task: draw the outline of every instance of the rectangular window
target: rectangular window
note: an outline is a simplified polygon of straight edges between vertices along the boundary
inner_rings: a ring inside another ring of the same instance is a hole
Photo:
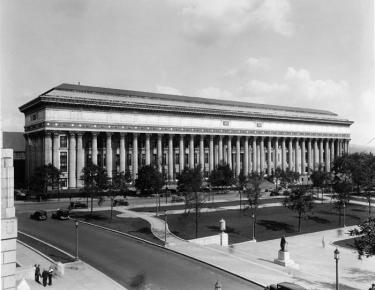
[[[60,137],[60,148],[65,148],[69,147],[67,145],[67,136],[63,135],[61,136]]]
[[[179,165],[179,158],[180,154],[178,153],[176,153],[176,162],[175,160],[176,165]]]
[[[67,179],[66,178],[62,178],[59,180],[59,184],[60,188],[66,188],[67,186]]]
[[[67,172],[67,161],[68,163],[67,156],[67,152],[60,152],[60,170],[63,172]]]

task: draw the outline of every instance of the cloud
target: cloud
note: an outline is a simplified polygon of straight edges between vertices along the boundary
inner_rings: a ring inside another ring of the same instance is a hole
[[[199,42],[209,44],[218,40],[223,37],[234,36],[248,32],[252,29],[260,29],[273,32],[283,36],[290,36],[293,34],[294,26],[288,18],[291,11],[291,6],[288,0],[207,0],[203,1],[199,0],[186,0],[176,1],[168,0],[168,2],[179,7],[181,12],[183,23],[183,30],[185,34]]]
[[[243,64],[236,68],[230,70],[224,75],[228,76],[232,76],[241,77],[250,74],[255,71],[264,70],[268,70],[270,67],[270,63],[269,59],[265,58],[261,58],[249,57]]]
[[[223,99],[226,100],[232,99],[233,95],[230,91],[219,89],[221,88],[213,87],[209,87],[198,90],[195,95],[195,96],[203,98]]]
[[[169,86],[165,86],[157,85],[156,88],[157,93],[167,94],[176,95],[182,95],[181,91],[179,91],[179,90]]]

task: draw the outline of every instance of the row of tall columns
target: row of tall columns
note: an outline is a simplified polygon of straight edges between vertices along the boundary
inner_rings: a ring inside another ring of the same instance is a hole
[[[330,171],[331,163],[335,157],[348,152],[348,140],[317,139],[237,136],[236,142],[232,144],[232,136],[226,136],[226,145],[223,141],[224,136],[220,135],[215,143],[215,136],[210,135],[208,141],[208,170],[212,171],[215,165],[224,161],[234,172],[238,176],[242,169],[245,175],[251,172],[265,172],[269,175],[278,167],[284,170],[288,169],[304,174],[307,168],[315,171],[322,165],[328,173]],[[83,132],[71,132],[69,136],[68,161],[68,185],[72,188],[83,186],[80,176],[84,163],[85,150],[83,144]],[[46,132],[44,139],[44,164],[52,163],[58,169],[60,165],[59,152],[59,133]],[[138,153],[139,133],[132,133],[132,177],[136,180],[138,171]],[[127,167],[126,149],[127,137],[126,133],[120,133],[119,153],[119,161],[120,172],[124,172]],[[112,141],[113,133],[109,132],[106,135],[106,165],[108,177],[112,178],[113,159],[107,156],[113,156]],[[168,134],[168,177],[173,180],[174,172],[174,134]],[[189,168],[195,168],[195,135],[190,135],[188,145],[188,162]],[[93,132],[91,138],[92,164],[98,164],[98,132]],[[163,152],[162,143],[163,134],[157,134],[157,166],[161,172]],[[179,156],[180,172],[185,162],[185,135],[180,135],[179,142]],[[200,134],[198,150],[199,154],[197,163],[205,164],[205,136]],[[151,134],[145,134],[145,165],[151,164]],[[232,148],[236,149],[232,157]]]

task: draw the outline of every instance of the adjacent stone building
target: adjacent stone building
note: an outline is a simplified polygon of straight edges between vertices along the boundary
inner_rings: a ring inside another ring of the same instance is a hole
[[[110,177],[116,172],[129,170],[135,179],[140,167],[152,163],[163,172],[169,180],[175,180],[177,174],[184,168],[201,164],[205,177],[220,163],[228,164],[238,176],[242,170],[246,175],[253,171],[263,172],[269,175],[277,168],[294,170],[304,175],[320,166],[329,171],[334,158],[348,151],[351,121],[340,117],[330,111],[282,106],[266,105],[233,101],[151,93],[68,84],[60,84],[20,107],[20,111],[25,114],[26,161],[26,178],[30,177],[36,167],[50,163],[63,171],[61,186],[67,188],[77,188],[83,186],[80,178],[83,167],[90,161],[105,168]]]

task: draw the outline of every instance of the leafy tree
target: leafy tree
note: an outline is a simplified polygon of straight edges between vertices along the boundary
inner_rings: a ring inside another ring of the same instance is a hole
[[[185,193],[185,199],[186,205],[192,201],[194,205],[195,209],[195,217],[196,235],[196,239],[198,236],[198,217],[199,211],[203,204],[205,200],[204,195],[198,193],[201,187],[202,183],[202,179],[201,166],[199,165],[193,169],[185,168],[178,176],[178,190]]]
[[[285,172],[279,167],[278,166],[274,172],[274,176],[273,176],[275,180],[275,183],[276,191],[278,191],[278,186],[280,182],[281,184],[281,180],[285,174]]]
[[[355,238],[354,243],[356,249],[360,258],[364,257],[362,256],[370,257],[375,255],[375,218],[370,218],[364,222],[357,228],[349,231],[351,236],[355,236],[359,238]]]
[[[257,210],[259,206],[259,201],[261,190],[260,186],[264,180],[264,174],[262,173],[254,172],[249,175],[248,182],[246,188],[247,197],[249,205],[249,206],[252,210],[252,211],[254,218],[254,230],[255,232],[255,227],[257,214]]]
[[[338,177],[335,177],[333,187],[334,192],[333,196],[334,200],[335,200],[333,204],[336,209],[338,210],[339,216],[339,225],[341,225],[342,213],[342,209],[345,207],[349,204],[352,185],[351,184],[348,180],[342,179]]]
[[[280,174],[280,185],[281,183],[283,187],[288,188],[289,185],[292,184],[296,183],[299,179],[300,175],[298,172],[292,171],[288,168]]]
[[[328,173],[325,172],[322,166],[319,166],[318,170],[313,171],[310,176],[310,178],[313,184],[313,186],[319,188],[321,191],[322,196],[322,200],[323,202],[324,187],[326,184],[328,180]]]
[[[125,197],[128,191],[128,184],[129,180],[124,172],[118,172],[112,177],[112,181],[110,185],[109,186],[109,191],[111,198],[111,218],[112,220],[113,210],[114,196],[117,195],[121,195]]]
[[[313,206],[313,198],[307,186],[299,185],[299,186],[293,189],[291,193],[284,201],[284,206],[293,211],[297,212],[298,214],[298,232],[301,232],[301,219],[306,216],[306,214],[312,210]]]
[[[242,169],[238,177],[238,182],[240,198],[240,212],[242,209],[242,194],[245,189],[246,184],[248,180],[248,176],[245,175],[243,171]]]
[[[91,198],[91,216],[93,212],[93,201],[94,197],[99,197],[99,202],[103,201],[102,200],[102,192],[107,189],[108,185],[108,177],[106,171],[101,167],[90,162],[82,170],[82,174],[81,178],[84,182],[84,186],[82,190],[88,195],[86,196]]]
[[[47,191],[49,186],[53,187],[54,186],[59,185],[59,178],[61,174],[61,171],[55,167],[50,163],[51,164],[41,166],[36,168],[30,182],[30,188],[34,191],[38,193],[39,197],[43,196],[47,197]]]
[[[212,186],[217,186],[221,187],[228,186],[232,185],[234,183],[233,172],[227,164],[226,165],[220,164],[222,165],[219,165],[210,173],[209,180]]]
[[[143,195],[159,194],[162,188],[165,183],[162,173],[159,172],[156,167],[150,165],[146,165],[140,169],[138,173],[138,177],[135,182],[135,187],[140,190]]]

